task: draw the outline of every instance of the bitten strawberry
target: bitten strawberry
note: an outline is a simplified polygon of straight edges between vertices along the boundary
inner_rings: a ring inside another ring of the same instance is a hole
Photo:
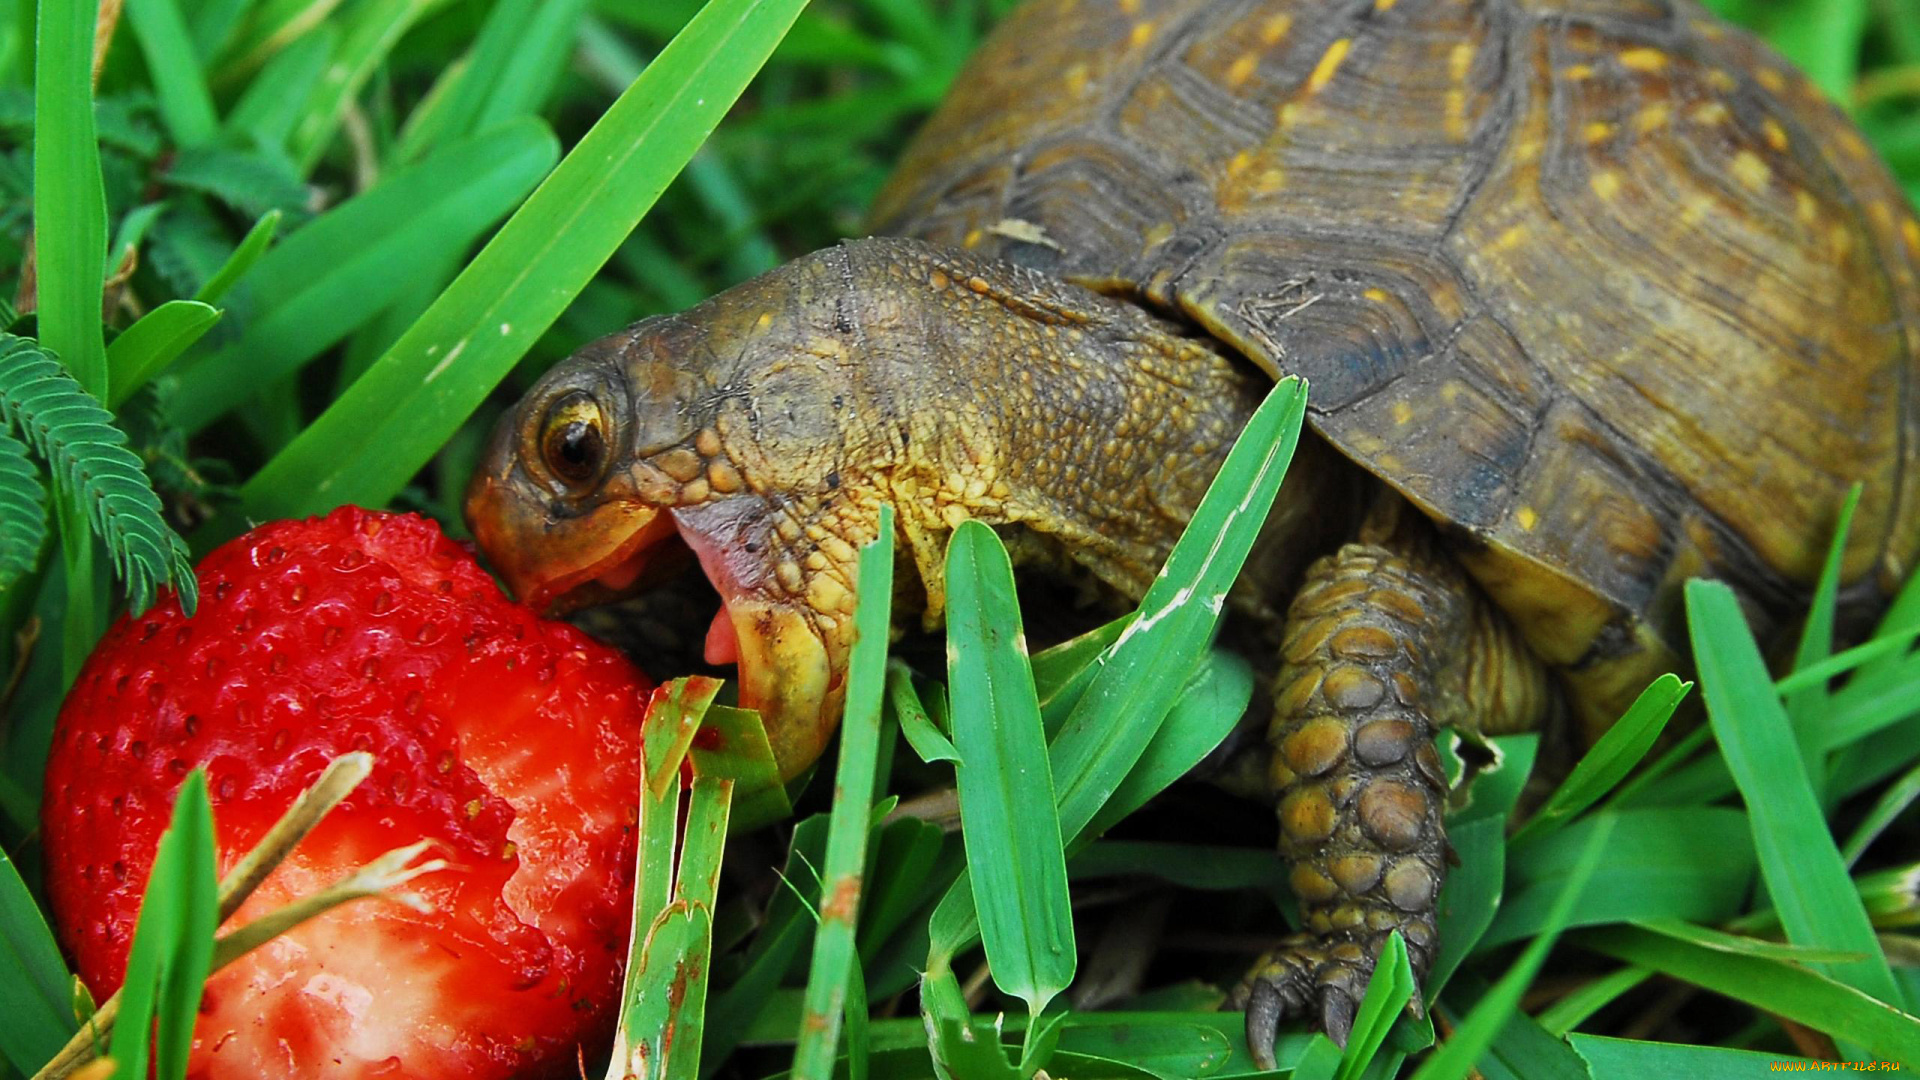
[[[149,865],[180,780],[196,765],[207,770],[223,874],[337,755],[362,749],[376,756],[372,774],[279,868],[235,918],[242,922],[331,882],[385,851],[428,837],[450,866],[411,885],[436,909],[427,916],[379,899],[357,901],[308,923],[214,975],[203,1005],[189,1075],[208,1077],[501,1077],[570,1071],[579,1045],[591,1047],[612,1029],[630,902],[641,724],[649,685],[616,651],[508,601],[467,552],[423,518],[344,508],[323,518],[267,524],[212,553],[199,568],[201,610],[188,620],[170,597],[139,618],[122,618],[103,639],[63,705],[48,773],[44,817],[50,899],[62,939],[97,998],[119,986]]]

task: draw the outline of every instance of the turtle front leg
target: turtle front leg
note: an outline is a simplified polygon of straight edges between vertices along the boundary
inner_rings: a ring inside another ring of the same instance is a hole
[[[1273,1068],[1272,1043],[1280,1022],[1311,1014],[1331,1038],[1344,1045],[1377,957],[1393,930],[1402,933],[1417,981],[1423,977],[1436,949],[1435,902],[1450,854],[1442,827],[1447,784],[1431,739],[1436,726],[1460,723],[1486,730],[1512,730],[1539,721],[1550,699],[1544,670],[1461,570],[1428,539],[1401,534],[1349,545],[1312,565],[1288,612],[1270,738],[1283,856],[1291,865],[1290,882],[1300,904],[1304,931],[1261,960],[1239,992],[1247,1010],[1248,1040],[1261,1067]]]

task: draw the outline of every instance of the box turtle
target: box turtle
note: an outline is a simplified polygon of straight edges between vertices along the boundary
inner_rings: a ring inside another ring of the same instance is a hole
[[[570,608],[627,593],[671,552],[690,549],[725,601],[706,641],[710,660],[738,663],[743,702],[761,710],[787,775],[815,760],[837,721],[851,628],[855,554],[890,501],[924,613],[941,612],[943,539],[966,518],[1000,527],[1016,557],[1139,595],[1160,565],[1271,376],[1310,379],[1310,429],[1236,598],[1275,629],[1262,657],[1273,676],[1270,780],[1304,925],[1243,987],[1255,1051],[1266,1055],[1278,1020],[1304,1014],[1343,1039],[1379,946],[1397,928],[1419,970],[1434,953],[1434,899],[1447,865],[1434,726],[1512,732],[1562,717],[1591,737],[1656,673],[1685,666],[1681,585],[1695,575],[1729,582],[1764,636],[1803,612],[1849,487],[1865,484],[1843,560],[1842,617],[1864,620],[1883,606],[1920,549],[1920,402],[1912,385],[1920,352],[1920,223],[1848,118],[1777,56],[1686,0],[1032,0],[1003,23],[963,73],[877,202],[875,237],[808,255],[681,314],[644,320],[561,363],[502,422],[468,497],[475,535],[517,593],[535,605]]]

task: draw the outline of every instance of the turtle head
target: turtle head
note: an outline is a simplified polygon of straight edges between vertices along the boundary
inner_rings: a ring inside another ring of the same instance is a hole
[[[813,762],[837,724],[851,647],[857,549],[876,535],[882,502],[894,502],[903,561],[911,559],[929,621],[943,613],[945,536],[967,518],[1018,531],[1022,556],[1057,564],[1063,555],[1120,592],[1137,596],[1153,578],[1232,440],[1270,383],[1263,376],[1134,304],[996,260],[904,239],[867,239],[808,255],[673,316],[654,318],[588,346],[556,367],[502,420],[468,494],[467,517],[483,550],[520,600],[551,613],[608,601],[641,589],[677,567],[697,563],[724,601],[706,638],[709,662],[738,664],[742,704],[760,710],[783,775],[793,776]]]
[[[886,410],[874,403],[866,367],[848,362],[846,257],[838,248],[797,260],[678,315],[652,318],[586,346],[554,368],[499,422],[466,496],[466,515],[481,548],[520,601],[552,615],[620,599],[696,564],[723,600],[705,640],[708,662],[738,665],[742,705],[760,710],[784,776],[796,775],[816,758],[838,718],[851,639],[855,552],[877,532],[880,478],[887,470]]]

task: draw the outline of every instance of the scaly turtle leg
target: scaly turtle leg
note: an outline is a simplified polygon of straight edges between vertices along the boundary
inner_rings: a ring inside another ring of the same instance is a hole
[[[1313,1013],[1328,1035],[1343,1046],[1378,954],[1393,931],[1402,933],[1417,980],[1423,977],[1436,949],[1435,902],[1450,855],[1443,830],[1446,783],[1432,740],[1434,728],[1456,723],[1483,730],[1515,730],[1539,722],[1552,700],[1544,669],[1506,623],[1418,523],[1370,522],[1358,541],[1312,565],[1289,610],[1269,737],[1283,853],[1306,929],[1260,962],[1241,991],[1247,1012],[1248,1040],[1261,1067],[1273,1068],[1272,1043],[1281,1021]]]

